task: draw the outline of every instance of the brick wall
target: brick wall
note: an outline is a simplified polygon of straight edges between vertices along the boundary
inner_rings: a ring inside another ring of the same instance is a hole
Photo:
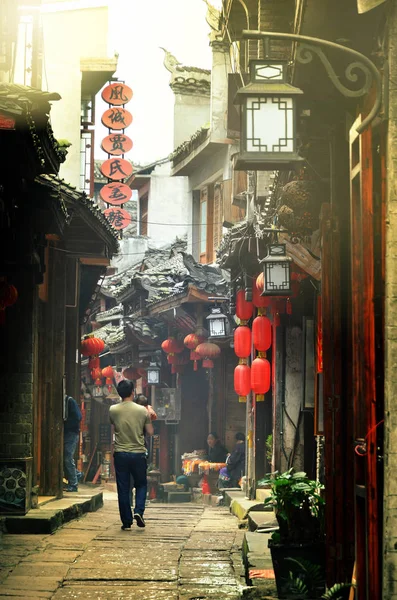
[[[294,0],[258,0],[259,4],[258,11],[258,29],[261,31],[266,31],[281,32],[285,33],[293,31],[293,27],[295,10],[295,4]],[[278,59],[286,59],[290,58],[291,52],[291,43],[279,41],[272,41],[271,46],[271,57]],[[258,50],[259,54],[259,58],[263,58],[264,54],[263,45],[261,44]]]
[[[18,290],[18,299],[15,305],[6,310],[6,323],[2,329],[3,353],[0,370],[0,386],[2,398],[0,405],[0,458],[24,458],[32,456],[33,416],[33,369],[34,361],[33,357],[35,329],[35,306],[36,288],[25,273],[25,277],[12,281]]]

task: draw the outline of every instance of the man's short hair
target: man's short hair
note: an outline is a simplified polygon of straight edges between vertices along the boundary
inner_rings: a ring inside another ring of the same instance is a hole
[[[119,395],[122,399],[126,398],[132,395],[134,391],[134,384],[132,381],[128,380],[122,380],[117,386],[117,391]]]

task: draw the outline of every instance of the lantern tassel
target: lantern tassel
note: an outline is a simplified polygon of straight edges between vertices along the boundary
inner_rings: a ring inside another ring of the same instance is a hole
[[[198,361],[196,360],[194,360],[194,368],[193,366],[194,371],[198,371]]]
[[[256,396],[256,400],[257,402],[261,402],[265,400],[264,394],[257,394]]]
[[[293,314],[292,313],[292,304],[290,298],[287,298],[286,303],[286,313],[289,315]]]
[[[238,399],[239,403],[246,403],[247,401],[247,400],[246,396],[239,396]]]

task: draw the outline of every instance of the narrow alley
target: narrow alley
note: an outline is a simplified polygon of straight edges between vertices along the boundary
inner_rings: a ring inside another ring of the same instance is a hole
[[[130,532],[121,531],[116,493],[104,492],[104,508],[69,523],[51,535],[3,535],[0,556],[0,598],[25,599],[29,598],[63,600],[81,599],[116,600],[191,600],[201,598],[217,600],[238,600],[243,588],[241,553],[243,533],[237,526],[237,519],[225,508],[206,507],[193,504],[178,505],[150,504],[146,513],[146,530],[134,526]]]

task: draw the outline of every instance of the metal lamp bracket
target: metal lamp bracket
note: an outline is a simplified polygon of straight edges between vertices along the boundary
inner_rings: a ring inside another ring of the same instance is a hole
[[[374,104],[365,119],[355,128],[360,135],[366,129],[379,113],[382,99],[382,80],[381,75],[375,64],[365,55],[346,46],[318,38],[296,34],[272,32],[265,32],[249,30],[243,30],[243,39],[262,39],[267,45],[270,39],[287,40],[298,42],[296,60],[302,64],[309,64],[316,54],[323,64],[332,82],[340,93],[350,98],[366,96],[374,83],[376,92]],[[345,68],[345,76],[348,82],[356,83],[360,72],[364,77],[364,84],[358,89],[352,90],[343,85],[327,57],[322,50],[321,47],[337,50],[349,55],[355,59]]]

